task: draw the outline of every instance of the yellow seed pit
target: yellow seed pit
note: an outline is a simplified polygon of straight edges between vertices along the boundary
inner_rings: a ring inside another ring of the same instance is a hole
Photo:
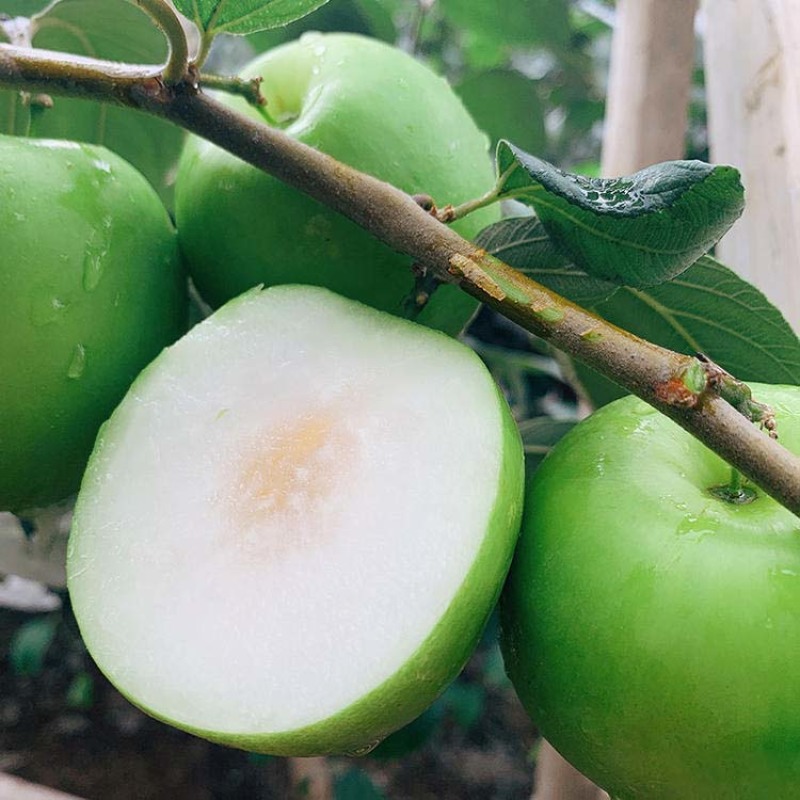
[[[224,511],[230,520],[228,528],[236,531],[237,546],[249,556],[267,556],[278,555],[319,540],[323,533],[320,523],[324,510],[331,508],[330,498],[338,489],[341,479],[349,470],[354,454],[354,438],[338,414],[326,410],[304,415],[260,433],[241,453],[233,465],[233,479],[224,495]]]

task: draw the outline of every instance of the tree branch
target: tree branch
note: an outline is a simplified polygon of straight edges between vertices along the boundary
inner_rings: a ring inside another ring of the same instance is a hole
[[[214,143],[347,216],[394,249],[411,256],[414,262],[443,280],[451,282],[560,349],[600,371],[677,422],[800,517],[800,459],[768,437],[719,396],[710,391],[699,394],[689,406],[664,390],[695,365],[695,359],[651,344],[612,325],[545,288],[471,244],[418,205],[413,198],[386,183],[362,174],[262,123],[227,108],[198,90],[195,78],[188,73],[183,80],[169,85],[155,67],[129,66],[0,44],[0,87],[88,98],[143,110],[166,119]]]

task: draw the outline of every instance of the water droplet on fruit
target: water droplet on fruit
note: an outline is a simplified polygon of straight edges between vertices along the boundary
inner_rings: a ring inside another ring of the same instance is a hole
[[[83,288],[88,292],[93,291],[98,285],[102,278],[105,267],[107,252],[107,244],[104,236],[102,242],[99,243],[95,240],[99,237],[94,236],[87,244],[83,262],[83,274],[82,278]]]
[[[679,523],[676,529],[676,534],[680,536],[689,536],[694,541],[699,541],[707,535],[715,532],[718,528],[718,524],[716,520],[703,516],[699,516],[692,514],[687,514]]]
[[[57,297],[36,295],[31,305],[30,316],[31,321],[34,326],[39,327],[60,321],[64,312],[69,304]]]
[[[86,352],[85,347],[81,344],[77,344],[74,349],[70,363],[67,372],[68,379],[76,380],[80,379],[84,374],[86,365]]]

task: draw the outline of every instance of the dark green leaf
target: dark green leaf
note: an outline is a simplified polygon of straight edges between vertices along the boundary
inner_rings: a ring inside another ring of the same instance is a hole
[[[94,681],[91,675],[87,672],[79,672],[73,679],[66,694],[66,703],[69,708],[76,710],[85,711],[91,708],[94,700]]]
[[[450,686],[442,697],[443,702],[446,709],[459,725],[467,731],[476,725],[482,716],[486,698],[486,690],[482,685],[469,683],[458,680]]]
[[[685,353],[702,352],[741,380],[771,383],[800,384],[800,341],[780,313],[756,288],[710,257],[704,257],[673,281],[645,290],[624,288],[608,300],[595,306],[597,313],[611,322],[655,343]],[[612,390],[608,380],[597,381],[591,374],[582,372],[582,380],[595,401],[601,404],[624,393],[622,389]]]
[[[608,301],[597,306],[598,313],[649,340],[686,353],[703,352],[742,380],[776,383],[800,384],[800,341],[781,314],[760,291],[713,258],[704,257],[674,281],[646,290],[624,289]]]
[[[30,133],[37,137],[71,139],[104,145],[115,151],[139,169],[165,198],[170,197],[169,174],[177,159],[183,139],[182,130],[164,121],[133,111],[95,102],[54,97],[54,108],[37,112],[30,124]],[[62,0],[37,21],[33,42],[36,47],[134,63],[161,63],[166,58],[167,46],[163,35],[143,12],[126,0]],[[0,129],[7,130],[9,126],[8,106],[5,98],[9,93],[0,98]]]
[[[9,649],[10,662],[13,670],[16,674],[24,676],[37,676],[42,670],[47,652],[54,638],[58,624],[58,617],[54,615],[37,618],[23,624],[16,632],[11,641]]]
[[[211,36],[224,32],[232,34],[247,34],[284,26],[305,16],[324,4],[328,0],[175,0],[175,5],[181,13],[193,21],[204,35]]]
[[[358,769],[351,769],[336,779],[334,793],[335,800],[384,800],[385,796],[375,785],[366,773]]]
[[[52,0],[0,0],[0,14],[5,14],[11,17],[21,16],[28,17],[38,13],[48,5]]]
[[[476,240],[479,245],[495,256],[561,295],[585,307],[605,299],[619,289],[617,285],[588,275],[574,266],[569,259],[558,251],[539,220],[534,217],[522,217],[503,220],[484,229]]]
[[[543,456],[547,454],[552,448],[577,422],[570,420],[558,420],[551,417],[543,416],[529,419],[522,422],[518,425],[525,452],[530,454]]]
[[[526,472],[532,474],[544,458],[556,444],[576,423],[570,420],[558,420],[551,417],[536,417],[519,423],[519,428],[522,439],[525,456]]]
[[[533,207],[557,248],[577,266],[590,275],[634,287],[652,286],[678,275],[712,247],[738,217],[743,209],[743,191],[737,171],[733,167],[711,165],[696,161],[674,161],[649,167],[628,177],[613,179],[597,179],[566,173],[506,142],[501,142],[498,148],[498,169],[504,180],[503,195],[517,197]]]
[[[494,145],[503,137],[511,139],[529,151],[542,151],[546,142],[543,107],[536,89],[536,84],[515,70],[499,69],[472,75],[454,88],[477,123],[490,137]]]

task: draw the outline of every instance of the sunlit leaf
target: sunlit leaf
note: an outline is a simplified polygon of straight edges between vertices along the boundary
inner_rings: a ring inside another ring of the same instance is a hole
[[[324,4],[328,0],[175,0],[176,8],[195,23],[206,36],[222,33],[239,34],[247,34],[284,26],[305,16]]]

